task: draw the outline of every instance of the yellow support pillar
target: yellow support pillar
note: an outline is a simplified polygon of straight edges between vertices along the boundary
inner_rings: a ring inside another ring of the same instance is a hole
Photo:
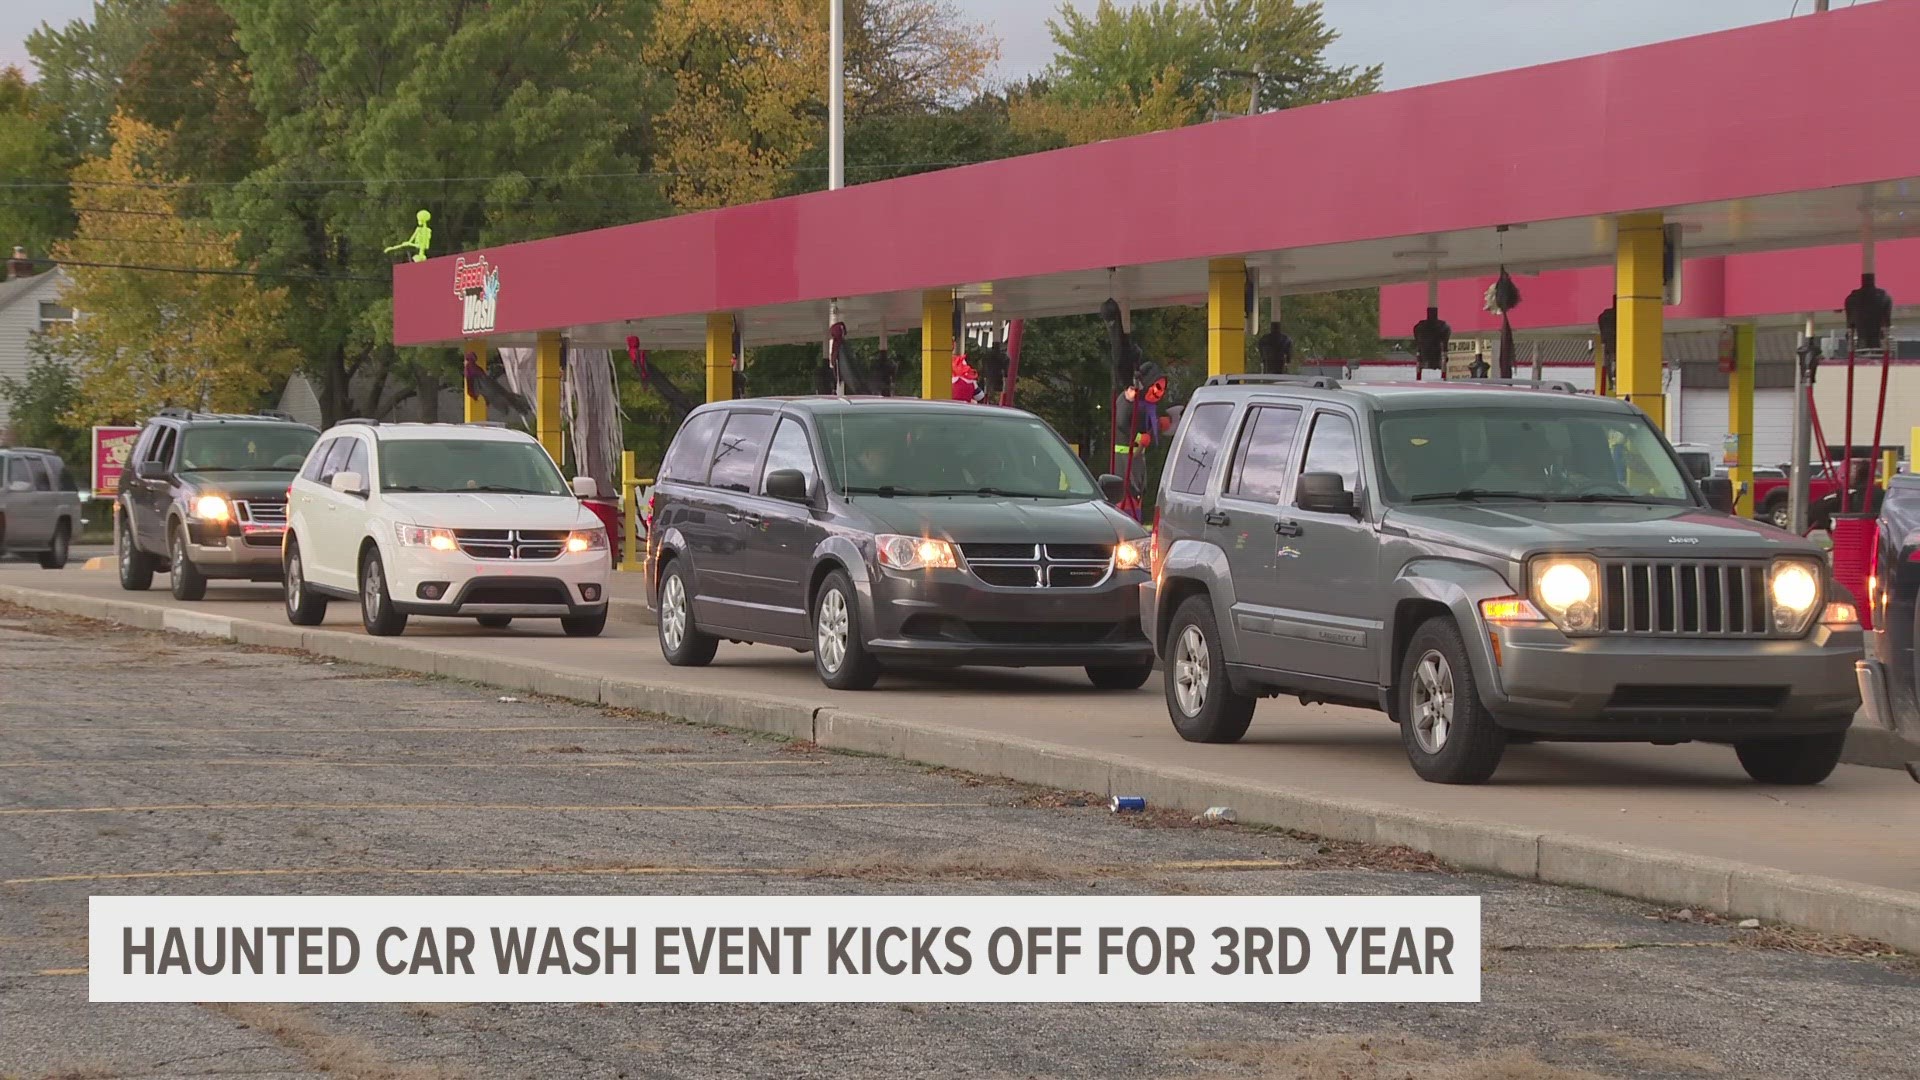
[[[468,390],[465,375],[466,356],[471,353],[479,367],[484,371],[489,363],[489,347],[486,338],[465,340],[461,349],[461,384],[463,388],[464,403],[463,420],[467,423],[485,422],[488,417],[486,400]]]
[[[1613,394],[1630,402],[1645,412],[1657,428],[1664,429],[1665,411],[1663,372],[1664,296],[1664,222],[1660,213],[1623,216],[1618,222],[1616,272],[1617,296],[1617,384]]]
[[[1209,264],[1208,287],[1208,375],[1239,374],[1245,372],[1246,308],[1245,290],[1248,272],[1243,259],[1213,259]]]
[[[537,438],[557,464],[564,463],[564,443],[562,433],[562,338],[557,332],[543,332],[537,337],[535,357],[535,414]]]
[[[921,364],[922,399],[945,400],[952,397],[953,306],[954,298],[950,290],[935,290],[922,293],[922,336]]]
[[[621,571],[639,571],[645,569],[639,558],[638,539],[640,519],[639,506],[640,480],[637,474],[636,452],[632,451],[622,451],[621,507],[623,516]]]
[[[713,402],[730,400],[733,388],[732,365],[732,342],[734,330],[734,315],[727,313],[713,313],[706,317],[706,362],[705,369],[706,401]]]
[[[1734,368],[1729,377],[1728,401],[1729,405],[1729,435],[1735,440],[1735,460],[1731,463],[1730,477],[1736,492],[1736,513],[1743,517],[1751,517],[1753,512],[1754,403],[1756,342],[1755,326],[1748,324],[1734,326]]]

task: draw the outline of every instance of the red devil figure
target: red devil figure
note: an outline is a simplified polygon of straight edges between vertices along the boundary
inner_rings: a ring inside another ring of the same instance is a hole
[[[972,403],[981,400],[981,391],[978,373],[963,355],[955,355],[952,359],[952,400]]]

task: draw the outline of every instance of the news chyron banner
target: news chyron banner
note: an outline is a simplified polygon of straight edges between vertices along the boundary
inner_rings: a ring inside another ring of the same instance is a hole
[[[1478,1002],[1482,989],[1479,897],[1015,896],[734,896],[542,897],[537,896],[153,897],[95,896],[90,901],[90,1000],[105,1002]]]

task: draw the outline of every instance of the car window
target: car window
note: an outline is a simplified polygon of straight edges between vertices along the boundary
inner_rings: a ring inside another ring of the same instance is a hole
[[[333,441],[332,447],[316,478],[321,484],[329,483],[336,472],[341,471],[348,456],[357,440],[350,437],[339,437]]]
[[[798,470],[807,480],[810,488],[817,474],[809,440],[804,427],[797,421],[788,417],[780,420],[770,447],[762,474],[761,492],[765,490],[766,476],[780,469]]]
[[[167,465],[171,463],[176,443],[177,430],[169,427],[162,429],[160,434],[151,446],[148,460]]]
[[[1185,430],[1170,467],[1170,485],[1174,491],[1191,494],[1203,493],[1224,437],[1225,429],[1234,407],[1227,402],[1208,402],[1190,409],[1182,425]]]
[[[725,411],[715,410],[693,416],[684,423],[665,456],[661,466],[659,479],[698,484],[706,482],[713,442],[726,415]]]
[[[1323,411],[1315,415],[1300,473],[1335,473],[1342,477],[1346,490],[1358,493],[1360,472],[1357,443],[1353,421],[1343,414]]]
[[[848,494],[963,495],[1084,500],[1098,499],[1098,488],[1085,467],[1055,431],[1037,417],[1006,409],[921,409],[866,405],[818,417],[817,424],[829,474],[841,491]]]
[[[318,481],[320,477],[329,455],[339,440],[335,438],[322,441],[310,452],[300,476],[305,479]]]
[[[1534,499],[1614,499],[1687,505],[1693,502],[1688,480],[1650,423],[1639,412],[1604,412],[1555,404],[1530,404],[1524,407],[1425,409],[1383,413],[1377,429],[1384,497],[1391,501],[1446,499],[1459,492],[1500,493]]]
[[[339,471],[355,473],[360,476],[363,485],[371,483],[371,478],[368,474],[367,449],[364,441],[357,439],[349,439],[351,447],[344,463]]]
[[[185,433],[181,443],[181,471],[227,471],[250,470],[291,472],[299,468],[318,437],[316,432],[298,427],[258,424],[222,424],[215,426],[189,428]]]
[[[774,414],[747,410],[738,410],[730,413],[715,447],[707,481],[710,486],[745,492],[751,491],[756,469],[773,427]]]
[[[27,475],[36,491],[49,492],[53,490],[52,478],[49,474],[45,464],[41,459],[32,456],[21,459],[26,467]]]
[[[572,495],[552,458],[540,444],[531,441],[450,437],[383,440],[380,451],[379,486],[386,493],[441,493],[465,491],[554,496]],[[355,457],[363,469],[365,457]]]
[[[53,477],[54,489],[63,492],[73,492],[78,490],[73,475],[60,458],[45,458],[44,462]]]
[[[1244,425],[1229,476],[1227,492],[1238,497],[1258,501],[1278,503],[1290,468],[1293,445],[1302,417],[1302,408],[1263,406],[1254,408]]]

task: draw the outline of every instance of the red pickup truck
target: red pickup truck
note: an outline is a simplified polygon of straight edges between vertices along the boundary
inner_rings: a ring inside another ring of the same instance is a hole
[[[1789,506],[1791,484],[1790,475],[1763,475],[1753,479],[1753,503],[1756,518],[1784,529],[1792,527]],[[1818,508],[1822,500],[1840,490],[1839,478],[1840,466],[1834,463],[1830,468],[1813,468],[1809,480],[1809,502],[1815,509],[1809,523],[1810,529],[1826,529],[1829,523],[1820,517]],[[1785,469],[1767,471],[1785,473]]]

